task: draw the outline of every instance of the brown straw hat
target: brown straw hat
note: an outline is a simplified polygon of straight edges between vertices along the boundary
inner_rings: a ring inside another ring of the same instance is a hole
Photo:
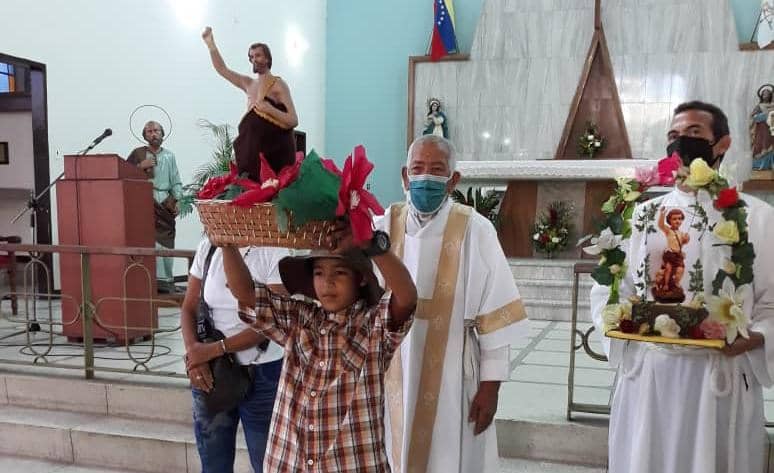
[[[313,260],[320,258],[336,258],[345,260],[349,266],[360,274],[366,282],[366,286],[360,291],[361,297],[365,298],[368,307],[378,304],[385,291],[381,288],[373,271],[372,261],[364,255],[362,251],[355,250],[342,254],[335,254],[328,250],[312,250],[309,254],[285,257],[280,261],[278,266],[282,282],[289,294],[301,294],[312,299],[317,299],[313,283]]]

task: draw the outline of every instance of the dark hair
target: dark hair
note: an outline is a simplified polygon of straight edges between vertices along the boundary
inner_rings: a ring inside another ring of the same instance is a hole
[[[685,217],[684,213],[679,209],[671,209],[667,214],[665,218],[666,222],[670,223],[672,217],[677,216]]]
[[[725,114],[719,107],[709,103],[698,101],[689,101],[691,102],[680,103],[674,110],[674,116],[684,112],[694,110],[707,112],[711,114],[713,118],[712,123],[712,129],[714,137],[716,141],[725,136],[729,135],[730,133],[727,116]]]
[[[260,48],[267,59],[267,66],[270,70],[272,66],[272,55],[270,49],[267,44],[258,42],[259,43],[254,43],[250,45],[248,52],[248,59],[249,57],[249,51]]]
[[[162,134],[162,139],[165,135],[165,131],[163,127],[159,122],[154,121],[150,120],[152,121],[147,122],[143,127],[142,135],[145,140],[149,139],[147,138],[145,129],[149,124],[153,124],[158,125],[159,128]]]

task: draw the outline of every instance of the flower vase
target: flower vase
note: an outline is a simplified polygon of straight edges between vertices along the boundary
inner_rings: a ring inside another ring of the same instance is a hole
[[[545,258],[548,259],[553,259],[554,255],[554,252],[548,251],[546,252],[545,253]]]

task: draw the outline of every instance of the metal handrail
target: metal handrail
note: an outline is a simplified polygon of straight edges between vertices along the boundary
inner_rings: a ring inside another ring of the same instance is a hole
[[[159,307],[180,307],[183,296],[159,296],[150,292],[151,284],[148,280],[149,298],[127,297],[127,276],[130,270],[144,270],[148,277],[152,277],[144,263],[145,258],[166,257],[185,258],[190,268],[196,251],[132,247],[65,245],[41,245],[0,243],[0,252],[9,252],[14,263],[20,253],[28,253],[31,259],[24,265],[24,281],[23,290],[4,294],[23,301],[24,314],[16,315],[0,314],[3,319],[19,325],[20,331],[0,337],[0,347],[9,345],[3,343],[21,335],[26,335],[24,343],[16,342],[12,346],[18,346],[33,358],[31,362],[15,359],[0,359],[0,363],[43,365],[56,368],[83,369],[85,378],[93,378],[96,370],[134,373],[139,371],[145,374],[178,377],[185,377],[184,374],[152,372],[146,364],[158,350],[155,338],[157,327],[130,327],[127,321],[127,304],[145,303]],[[122,332],[126,334],[131,330],[143,330],[149,333],[150,344],[141,346],[150,348],[150,355],[137,356],[132,353],[132,341],[125,336],[126,360],[135,364],[134,369],[125,369],[95,366],[95,341],[94,334],[95,324],[103,330]],[[104,297],[99,300],[93,300],[91,283],[91,258],[95,255],[122,256],[127,257],[127,266],[121,276],[124,281],[121,297]],[[47,254],[80,255],[80,303],[71,297],[56,293],[52,288],[52,270],[42,256]],[[51,353],[54,346],[54,329],[76,323],[82,323],[83,349],[83,367],[51,362],[47,358],[55,355]],[[99,318],[100,304],[123,302],[124,321],[122,326],[112,325]],[[76,305],[72,313],[76,316],[72,321],[56,320],[54,316],[54,303],[58,301]],[[29,284],[27,274],[41,269],[47,274],[42,290]],[[39,330],[42,325],[49,335],[46,340],[34,337],[33,333]],[[46,301],[41,318],[37,310],[40,300]]]

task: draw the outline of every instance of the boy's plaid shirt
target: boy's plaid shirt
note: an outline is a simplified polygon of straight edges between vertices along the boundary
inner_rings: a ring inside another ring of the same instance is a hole
[[[366,309],[362,300],[342,312],[329,314],[315,304],[272,294],[265,286],[258,285],[255,329],[285,348],[285,361],[276,400],[263,469],[274,473],[309,471],[342,472],[389,472],[384,435],[384,376],[394,353],[413,322],[412,316],[396,332],[389,332],[387,325],[389,314],[389,293],[374,307]]]

